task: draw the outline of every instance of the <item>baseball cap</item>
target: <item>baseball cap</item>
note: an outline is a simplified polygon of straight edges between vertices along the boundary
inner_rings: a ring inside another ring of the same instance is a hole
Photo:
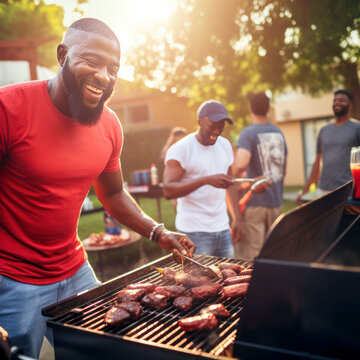
[[[203,117],[207,117],[213,122],[218,122],[222,120],[226,120],[229,124],[233,124],[233,122],[230,118],[224,105],[219,102],[220,101],[213,100],[210,100],[203,102],[200,106],[197,112],[197,117],[199,118]]]

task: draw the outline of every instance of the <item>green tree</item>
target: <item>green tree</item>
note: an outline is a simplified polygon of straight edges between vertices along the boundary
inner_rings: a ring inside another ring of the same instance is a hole
[[[242,126],[248,111],[246,97],[250,92],[268,89],[275,93],[290,87],[300,89],[306,93],[317,94],[341,86],[346,88],[355,95],[354,115],[360,119],[360,89],[358,76],[359,50],[359,29],[360,13],[359,2],[354,0],[335,1],[331,0],[231,0],[222,1],[206,0],[180,0],[173,16],[156,31],[137,33],[133,49],[129,53],[127,61],[134,66],[136,80],[147,82],[169,91],[189,94],[196,102],[211,97],[215,97],[224,102],[237,120],[238,126]]]
[[[44,0],[0,0],[0,40],[15,40],[19,39],[24,40],[38,38],[44,38],[56,36],[55,40],[38,47],[38,60],[40,65],[57,70],[56,46],[62,39],[63,34],[66,29],[63,24],[64,10],[61,6],[54,4],[46,4]],[[81,12],[76,6],[88,1],[86,0],[76,0],[73,11]]]

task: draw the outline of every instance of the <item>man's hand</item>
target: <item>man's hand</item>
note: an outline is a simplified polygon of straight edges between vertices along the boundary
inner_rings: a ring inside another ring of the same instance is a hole
[[[260,176],[255,178],[255,180],[256,180],[254,184],[258,181],[264,179],[268,179],[268,181],[265,181],[258,185],[253,189],[255,193],[263,193],[272,183],[272,181],[265,176]]]
[[[195,244],[185,235],[180,233],[174,232],[164,229],[160,235],[158,241],[158,245],[165,250],[172,252],[174,257],[177,262],[181,263],[181,257],[179,253],[180,252],[185,255],[192,257],[193,253],[195,252],[196,248]]]
[[[225,188],[225,189],[232,185],[233,185],[233,177],[228,175],[222,174],[217,174],[209,176],[208,176],[206,180],[207,184],[217,188]]]
[[[241,227],[240,220],[235,220],[232,222],[231,233],[232,243],[234,244],[240,240],[241,234]]]

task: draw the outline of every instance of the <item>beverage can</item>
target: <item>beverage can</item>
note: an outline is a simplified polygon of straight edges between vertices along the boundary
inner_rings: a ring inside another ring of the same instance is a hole
[[[121,231],[121,226],[105,209],[104,214],[104,224],[105,232],[114,235],[120,235]]]

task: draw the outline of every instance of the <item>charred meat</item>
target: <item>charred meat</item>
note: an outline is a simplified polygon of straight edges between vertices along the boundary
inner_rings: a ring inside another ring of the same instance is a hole
[[[129,312],[122,308],[115,306],[114,306],[109,310],[107,311],[104,318],[104,322],[107,324],[112,325],[118,325],[129,319],[131,317]]]
[[[177,284],[178,283],[191,287],[194,286],[198,286],[209,283],[209,278],[205,276],[195,276],[191,274],[184,272],[177,272],[175,276],[175,280]]]
[[[253,269],[249,269],[251,268],[247,269],[246,269],[241,272],[241,275],[252,275]]]
[[[234,270],[230,269],[225,269],[221,271],[223,279],[225,279],[237,276],[238,274]]]
[[[159,286],[155,288],[155,293],[164,295],[165,296],[169,298],[175,298],[183,294],[186,290],[187,289],[183,286],[177,285],[170,285],[168,286]]]
[[[156,285],[152,283],[148,282],[144,282],[146,283],[140,283],[128,284],[130,285],[126,286],[126,289],[133,289],[131,290],[143,289],[148,293],[154,292]]]
[[[207,285],[203,285],[189,289],[189,295],[193,297],[195,299],[200,300],[205,299],[211,296],[217,295],[219,291],[221,287],[222,286],[218,283],[212,283]]]
[[[134,320],[139,318],[143,308],[142,307],[139,302],[132,301],[128,301],[126,302],[120,303],[115,305],[115,307],[123,309],[127,311],[130,315],[131,319],[133,319]]]
[[[221,304],[213,304],[206,307],[200,310],[200,315],[210,313],[216,316],[217,317],[226,317],[230,316],[230,314],[228,310],[226,309],[224,305],[220,303]]]
[[[242,283],[246,283],[250,281],[251,277],[251,275],[239,275],[237,276],[231,277],[224,280],[224,284],[225,286],[237,284]]]
[[[197,330],[212,329],[216,326],[218,322],[215,316],[216,315],[214,315],[210,313],[205,313],[207,314],[199,315],[182,319],[179,320],[178,323],[181,329],[185,331],[192,331]]]
[[[167,306],[167,297],[161,294],[153,293],[149,293],[151,294],[147,294],[142,298],[141,303],[146,306],[157,309],[160,309]]]
[[[116,302],[121,303],[121,302],[132,301],[137,301],[143,296],[146,294],[146,290],[144,289],[122,289],[118,294],[116,298]]]
[[[222,271],[226,269],[230,269],[234,271],[238,274],[239,274],[244,270],[244,266],[236,264],[228,263],[220,263],[219,266],[220,270]]]
[[[249,284],[250,283],[239,283],[241,284],[237,284],[226,286],[223,287],[223,291],[224,297],[229,297],[234,298],[243,296],[246,294]]]
[[[179,296],[174,299],[173,304],[175,307],[181,311],[186,311],[190,309],[192,305],[193,301],[193,298],[190,296]]]

